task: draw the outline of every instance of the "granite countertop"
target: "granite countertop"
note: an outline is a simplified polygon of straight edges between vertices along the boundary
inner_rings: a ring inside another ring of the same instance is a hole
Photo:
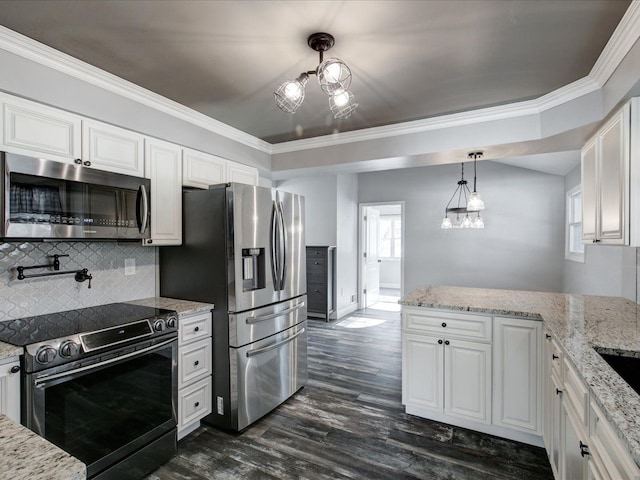
[[[86,467],[83,463],[31,431],[0,413],[0,458],[2,458],[3,466],[0,470],[0,480],[82,480],[86,478]]]
[[[425,286],[415,290],[398,301],[403,305],[488,313],[509,316],[515,316],[541,320],[562,346],[568,357],[589,386],[592,398],[597,402],[621,439],[627,446],[636,464],[640,467],[640,397],[595,351],[593,347],[601,347],[616,351],[627,351],[640,352],[640,308],[636,303],[619,297],[592,296],[539,292],[436,286]]]
[[[23,347],[16,346],[2,342],[0,342],[0,361],[9,358],[13,357],[17,357],[23,354]]]
[[[208,311],[214,308],[213,304],[192,301],[175,299],[164,297],[151,297],[148,298],[125,302],[128,303],[152,307],[174,310],[181,316]]]

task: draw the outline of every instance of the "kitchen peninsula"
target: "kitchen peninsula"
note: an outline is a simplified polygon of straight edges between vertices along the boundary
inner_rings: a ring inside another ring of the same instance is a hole
[[[470,400],[463,398],[476,384],[487,400],[486,417],[477,421],[478,430],[490,432],[508,416],[509,410],[522,414],[519,404],[503,397],[511,395],[530,404],[531,433],[542,434],[556,478],[578,478],[587,468],[599,478],[638,478],[640,461],[640,396],[607,363],[596,351],[635,357],[640,356],[640,327],[637,304],[622,298],[551,293],[439,286],[424,286],[401,298],[403,313],[403,399],[407,412],[472,428],[474,423],[463,420],[455,401],[446,400],[437,405],[429,403],[431,397],[459,396],[461,405]],[[475,380],[444,378],[440,392],[421,383],[432,383],[424,372],[432,373],[429,358],[444,363],[443,376],[457,374],[456,363],[468,366],[477,360],[485,364],[485,388]],[[522,379],[512,374],[524,364],[523,374],[529,382],[523,394]],[[478,352],[483,344],[486,356],[468,356],[470,352]],[[511,425],[515,431],[527,431],[515,421]],[[460,338],[466,341],[461,353],[456,350]],[[505,382],[512,382],[517,388],[498,388]],[[537,329],[539,335],[522,334],[527,329]],[[481,400],[471,400],[470,405],[484,405]],[[565,434],[558,433],[562,422]],[[522,360],[533,359],[527,366]]]

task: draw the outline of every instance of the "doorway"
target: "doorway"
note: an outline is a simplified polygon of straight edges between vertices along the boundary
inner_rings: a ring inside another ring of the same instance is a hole
[[[381,203],[364,203],[359,206],[359,298],[359,308],[390,311],[400,311],[400,306],[397,302],[403,293],[404,251],[404,202],[385,202]]]

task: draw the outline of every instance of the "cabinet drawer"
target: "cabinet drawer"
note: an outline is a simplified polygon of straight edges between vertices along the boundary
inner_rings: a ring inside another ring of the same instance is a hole
[[[551,366],[551,372],[555,375],[557,379],[562,379],[562,370],[563,354],[557,342],[553,338],[546,344],[547,348],[546,353]]]
[[[573,409],[573,412],[586,428],[588,426],[588,419],[589,407],[588,403],[589,399],[588,390],[585,384],[573,366],[571,366],[565,357],[563,364],[564,368],[563,376],[564,388],[563,401]]]
[[[310,247],[306,249],[307,260],[311,259],[312,258],[324,258],[326,259],[328,255],[327,249],[322,249],[310,248]]]
[[[184,346],[185,347],[179,347],[178,356],[179,384],[180,388],[211,373],[212,351],[212,341],[210,338],[205,340]]]
[[[179,318],[179,344],[182,345],[195,341],[209,337],[212,335],[211,313],[208,312],[198,314]]]
[[[323,271],[326,270],[326,267],[328,263],[326,257],[316,257],[312,258],[307,258],[307,268],[315,268],[319,269]]]
[[[212,389],[212,379],[210,376],[190,386],[179,391],[179,410],[178,414],[179,418],[178,430],[182,430],[187,426],[211,413]]]
[[[416,308],[409,308],[405,307],[403,310],[403,330],[419,333],[421,332],[433,334],[449,338],[467,338],[479,340],[491,341],[492,335],[492,317],[468,313],[462,314]]]
[[[592,401],[590,407],[590,419],[589,424],[590,442],[589,449],[592,454],[600,472],[602,478],[609,478],[619,480],[636,480],[640,478],[640,471],[624,446],[624,445],[602,413],[598,406]]]

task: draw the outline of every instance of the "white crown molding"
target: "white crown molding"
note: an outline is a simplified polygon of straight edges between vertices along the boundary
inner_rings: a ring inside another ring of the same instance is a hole
[[[617,27],[597,60],[589,74],[601,87],[607,82],[613,73],[640,37],[640,1],[636,0],[632,1]]]
[[[271,144],[187,107],[135,84],[50,47],[0,25],[0,48],[17,55],[76,78],[185,121],[202,128],[266,153],[271,153]]]
[[[536,99],[441,116],[397,124],[383,126],[281,143],[273,145],[272,154],[279,154],[356,142],[367,141],[388,137],[419,133],[492,121],[516,118],[531,115],[537,115],[545,111],[599,90],[598,84],[589,77],[585,77]]]

